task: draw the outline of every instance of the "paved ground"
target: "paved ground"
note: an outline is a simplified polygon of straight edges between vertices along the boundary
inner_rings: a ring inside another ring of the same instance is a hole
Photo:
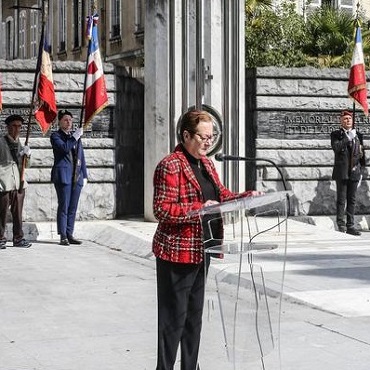
[[[154,370],[156,353],[156,294],[154,261],[150,252],[150,242],[156,224],[137,221],[117,220],[97,222],[78,222],[75,235],[84,239],[83,246],[63,247],[57,244],[54,225],[46,223],[33,225],[39,234],[31,249],[8,248],[0,252],[0,370]],[[320,227],[290,221],[288,229],[288,248],[284,292],[280,328],[280,361],[278,348],[266,356],[265,369],[306,370],[368,370],[370,361],[370,233],[366,232],[360,237],[346,235]],[[203,370],[232,370],[225,360],[225,351],[217,349],[217,341],[212,335],[212,326],[217,320],[217,311],[211,321],[205,320],[204,335],[200,359]],[[260,362],[241,365],[238,369],[263,369]],[[274,271],[275,262],[270,261],[269,270]],[[212,272],[216,271],[217,261]]]

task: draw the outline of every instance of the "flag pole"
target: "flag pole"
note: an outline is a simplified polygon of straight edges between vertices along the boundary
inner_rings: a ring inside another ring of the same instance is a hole
[[[42,58],[42,54],[45,36],[45,25],[46,21],[45,2],[48,0],[43,0],[42,5],[41,11],[42,13],[42,23],[41,34],[38,52],[38,57],[36,66],[36,70],[34,78],[32,94],[28,119],[27,126],[27,132],[26,136],[25,145],[28,145],[28,142],[30,133],[31,119],[33,111],[34,103],[37,87],[38,75],[40,72]]]
[[[79,125],[78,127],[81,128],[83,127],[83,121],[85,109],[86,90],[87,80],[87,72],[89,56],[89,52],[91,41],[91,37],[88,42],[87,53],[85,71],[84,81],[83,88],[82,103],[81,107]],[[80,137],[77,142],[75,154],[73,160],[73,185],[74,187],[77,183],[78,177],[78,168],[77,164],[78,158],[78,154],[80,141]]]
[[[354,44],[356,44],[356,41],[357,29],[359,26],[359,10],[360,4],[361,3],[357,2],[356,9],[356,14],[354,22],[355,27],[354,40]],[[355,118],[356,120],[356,105],[354,101],[353,100],[353,105],[352,109],[353,117],[352,121],[353,123],[352,127],[354,128],[356,123]]]
[[[93,0],[91,2],[91,14],[88,18],[88,21],[86,35],[88,37],[89,43],[88,41],[87,52],[85,70],[84,82],[83,86],[82,107],[81,106],[80,118],[79,127],[81,128],[83,125],[83,121],[85,109],[86,92],[87,78],[88,74],[89,52],[91,46],[92,38],[92,27],[94,27],[94,23],[93,18],[96,12],[97,7],[96,2],[97,1]]]
[[[357,2],[357,8],[356,15],[354,21],[355,30],[354,35],[354,48],[352,57],[347,90],[349,98],[353,101],[353,106],[352,110],[353,114],[353,122],[355,126],[356,104],[363,110],[365,116],[368,116],[367,86],[367,83],[365,65],[362,42],[361,25],[359,15],[359,8],[360,4]]]
[[[88,70],[89,55],[89,51],[91,44],[91,38],[89,38],[89,42],[88,43],[86,60],[85,67],[85,71],[83,89],[82,104],[81,108],[80,117],[79,127],[81,128],[83,125],[83,120],[85,108],[86,90]],[[89,19],[88,22],[92,22],[92,19]]]
[[[352,126],[354,129],[355,125],[356,121],[355,123],[356,115],[356,106],[354,102],[353,103],[353,109],[352,107],[353,118],[352,120],[353,124]]]
[[[88,16],[87,25],[87,29],[86,34],[89,40],[87,48],[87,54],[86,58],[85,71],[83,87],[82,103],[81,108],[80,115],[79,128],[83,128],[83,122],[85,110],[86,98],[86,90],[88,73],[89,55],[89,51],[91,46],[92,40],[92,32],[91,30],[94,26],[94,22],[93,18],[96,11],[96,6],[95,1],[92,1],[92,15]],[[73,186],[77,185],[78,175],[78,168],[77,164],[80,139],[79,137],[76,147],[76,152],[74,157],[73,166]]]
[[[31,120],[33,111],[34,103],[36,92],[37,87],[38,75],[40,73],[42,54],[45,35],[45,29],[46,17],[45,4],[47,0],[43,0],[41,8],[42,16],[42,21],[41,34],[38,52],[38,55],[34,79],[32,92],[30,105],[28,118],[26,136],[24,145],[27,146],[29,139],[31,127]],[[22,162],[20,174],[20,186],[18,190],[20,192],[22,192],[24,185],[24,180],[25,168],[27,163],[27,159],[26,155],[22,155]]]

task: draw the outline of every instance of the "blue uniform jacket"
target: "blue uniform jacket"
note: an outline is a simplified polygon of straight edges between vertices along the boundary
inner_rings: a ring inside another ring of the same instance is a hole
[[[52,133],[50,139],[54,155],[54,162],[51,173],[51,181],[55,184],[61,184],[65,185],[73,183],[74,163],[75,160],[77,169],[76,173],[77,175],[77,184],[83,185],[83,179],[87,177],[87,172],[83,148],[82,145],[81,140],[77,141],[73,136],[68,135],[63,131],[59,129],[57,132]],[[74,153],[77,153],[77,155],[74,160]]]

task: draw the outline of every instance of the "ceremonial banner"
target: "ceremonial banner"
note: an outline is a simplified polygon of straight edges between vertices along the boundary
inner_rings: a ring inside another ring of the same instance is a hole
[[[365,115],[368,115],[367,88],[365,68],[364,57],[363,53],[362,40],[361,29],[359,25],[357,25],[355,35],[355,46],[352,58],[349,80],[348,87],[348,93],[351,99],[363,110]]]
[[[56,118],[57,112],[53,79],[52,74],[52,65],[50,57],[50,51],[51,49],[48,41],[48,37],[44,37],[42,50],[41,51],[37,65],[37,84],[35,100],[35,117],[44,135],[49,129],[51,124],[54,120]]]
[[[84,127],[93,119],[93,117],[108,105],[108,100],[104,75],[102,62],[99,49],[98,34],[97,25],[99,16],[95,15],[88,18],[87,31],[87,35],[89,39],[88,55],[86,77],[85,104],[85,118]]]

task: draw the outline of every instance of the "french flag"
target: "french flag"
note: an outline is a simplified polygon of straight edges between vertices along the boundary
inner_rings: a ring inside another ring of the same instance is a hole
[[[108,104],[108,100],[102,62],[99,49],[97,25],[99,16],[95,15],[92,17],[88,17],[87,28],[87,35],[90,40],[89,43],[86,77],[85,100],[85,121],[84,126],[91,122],[94,116],[104,109]]]
[[[348,94],[359,107],[363,110],[365,115],[368,116],[367,88],[365,68],[364,58],[362,44],[362,40],[361,29],[358,24],[356,28],[355,39],[355,46],[352,58],[349,80],[348,87]]]
[[[43,34],[41,40],[43,46],[38,59],[36,72],[38,76],[35,99],[35,118],[44,134],[48,131],[57,114],[54,85],[52,74],[52,63],[50,57],[51,46],[50,45],[47,37],[43,38]]]

